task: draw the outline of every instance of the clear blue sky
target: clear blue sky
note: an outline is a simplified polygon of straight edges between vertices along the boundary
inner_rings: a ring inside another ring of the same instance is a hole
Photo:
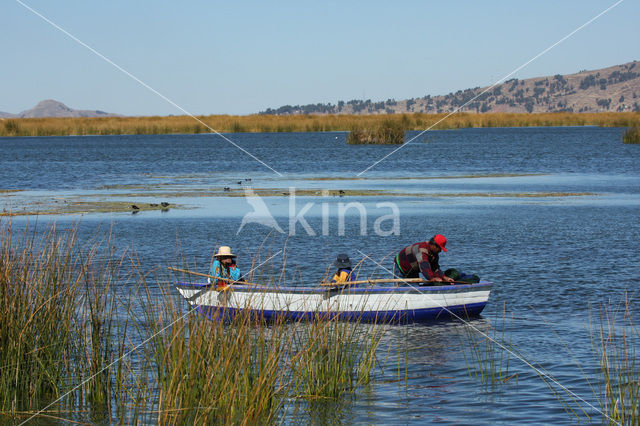
[[[516,1],[283,1],[275,2],[155,1],[21,0],[193,114],[251,114],[270,107],[367,98],[374,101],[446,94],[459,89],[490,85],[607,8],[616,0]],[[50,25],[14,0],[2,0],[0,7],[0,33],[3,41],[0,53],[0,111],[18,113],[45,99],[56,99],[75,109],[96,109],[129,115],[166,115],[183,113]],[[640,60],[640,1],[627,0],[513,76],[519,78],[570,73]]]

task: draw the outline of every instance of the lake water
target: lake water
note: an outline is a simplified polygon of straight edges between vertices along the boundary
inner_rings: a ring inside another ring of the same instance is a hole
[[[598,366],[592,350],[588,326],[590,314],[597,317],[601,304],[616,306],[629,297],[633,319],[640,319],[635,299],[640,278],[640,146],[622,144],[622,128],[574,128],[471,129],[427,132],[362,174],[358,174],[398,147],[390,146],[349,146],[343,133],[232,134],[227,137],[272,169],[215,135],[195,135],[11,138],[0,138],[0,190],[15,189],[21,191],[0,197],[0,207],[15,210],[31,202],[53,203],[55,199],[123,200],[140,203],[166,201],[181,208],[159,211],[61,216],[13,217],[12,224],[43,228],[53,220],[64,226],[78,225],[81,238],[89,238],[99,228],[112,230],[114,244],[120,248],[131,247],[139,253],[143,267],[169,279],[165,266],[176,265],[178,244],[185,259],[204,273],[215,247],[228,244],[239,256],[239,266],[247,271],[251,259],[263,243],[262,259],[283,249],[270,266],[278,272],[284,255],[287,263],[286,282],[294,285],[315,284],[326,274],[337,253],[347,253],[355,263],[362,261],[359,276],[384,277],[392,255],[407,245],[441,233],[448,237],[448,252],[441,254],[441,265],[473,273],[496,284],[482,316],[470,322],[480,329],[488,323],[501,324],[505,309],[511,331],[508,341],[530,362],[545,369],[578,397],[579,420],[602,423],[599,405],[588,380],[596,379]],[[518,378],[489,387],[470,377],[458,344],[463,323],[451,321],[389,327],[380,347],[381,372],[377,381],[346,400],[288,414],[284,422],[309,421],[323,422],[407,424],[433,422],[471,424],[568,423],[577,421],[531,368],[512,355],[508,370]],[[252,207],[243,196],[219,196],[226,186],[232,192],[263,189],[304,195],[260,198],[283,233],[259,223],[240,224]],[[406,350],[406,380],[396,382],[399,350]],[[383,220],[376,231],[375,222],[396,209],[396,218]],[[322,195],[322,190],[345,191],[346,196]],[[376,191],[372,196],[361,195],[364,190]],[[389,235],[396,222],[399,231]]]

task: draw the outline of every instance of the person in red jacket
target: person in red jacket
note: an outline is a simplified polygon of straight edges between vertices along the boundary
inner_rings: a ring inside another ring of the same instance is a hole
[[[446,252],[446,239],[442,234],[437,234],[428,241],[416,243],[404,248],[396,255],[394,263],[394,269],[401,278],[418,278],[421,272],[427,281],[434,282],[446,282],[453,283],[453,279],[444,275],[439,266],[439,253],[442,251]]]

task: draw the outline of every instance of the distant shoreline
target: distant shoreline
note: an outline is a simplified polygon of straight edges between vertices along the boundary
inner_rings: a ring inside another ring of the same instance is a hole
[[[114,117],[78,118],[12,118],[0,119],[0,137],[23,136],[53,136],[195,134],[216,132],[225,133],[255,133],[348,131],[374,127],[384,120],[397,121],[406,131],[432,129],[436,130],[470,128],[515,127],[552,127],[575,126],[623,127],[640,126],[640,112],[560,113],[465,113],[460,112],[445,118],[448,113],[434,114],[419,113],[403,114],[344,115],[290,115],[286,116],[264,115],[233,116],[223,115],[197,116],[197,120],[189,116]]]

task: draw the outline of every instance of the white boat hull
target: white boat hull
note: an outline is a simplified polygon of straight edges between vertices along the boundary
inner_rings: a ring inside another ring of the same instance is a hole
[[[179,283],[175,285],[181,294],[194,307],[210,318],[226,317],[242,311],[249,311],[269,319],[283,316],[292,319],[310,319],[319,315],[338,316],[345,319],[355,319],[367,321],[416,321],[455,317],[467,317],[477,315],[482,311],[488,300],[492,286],[490,282],[483,281],[475,284],[411,287],[336,287],[326,288],[249,286],[236,283],[223,291],[219,291],[207,284],[191,283]]]

